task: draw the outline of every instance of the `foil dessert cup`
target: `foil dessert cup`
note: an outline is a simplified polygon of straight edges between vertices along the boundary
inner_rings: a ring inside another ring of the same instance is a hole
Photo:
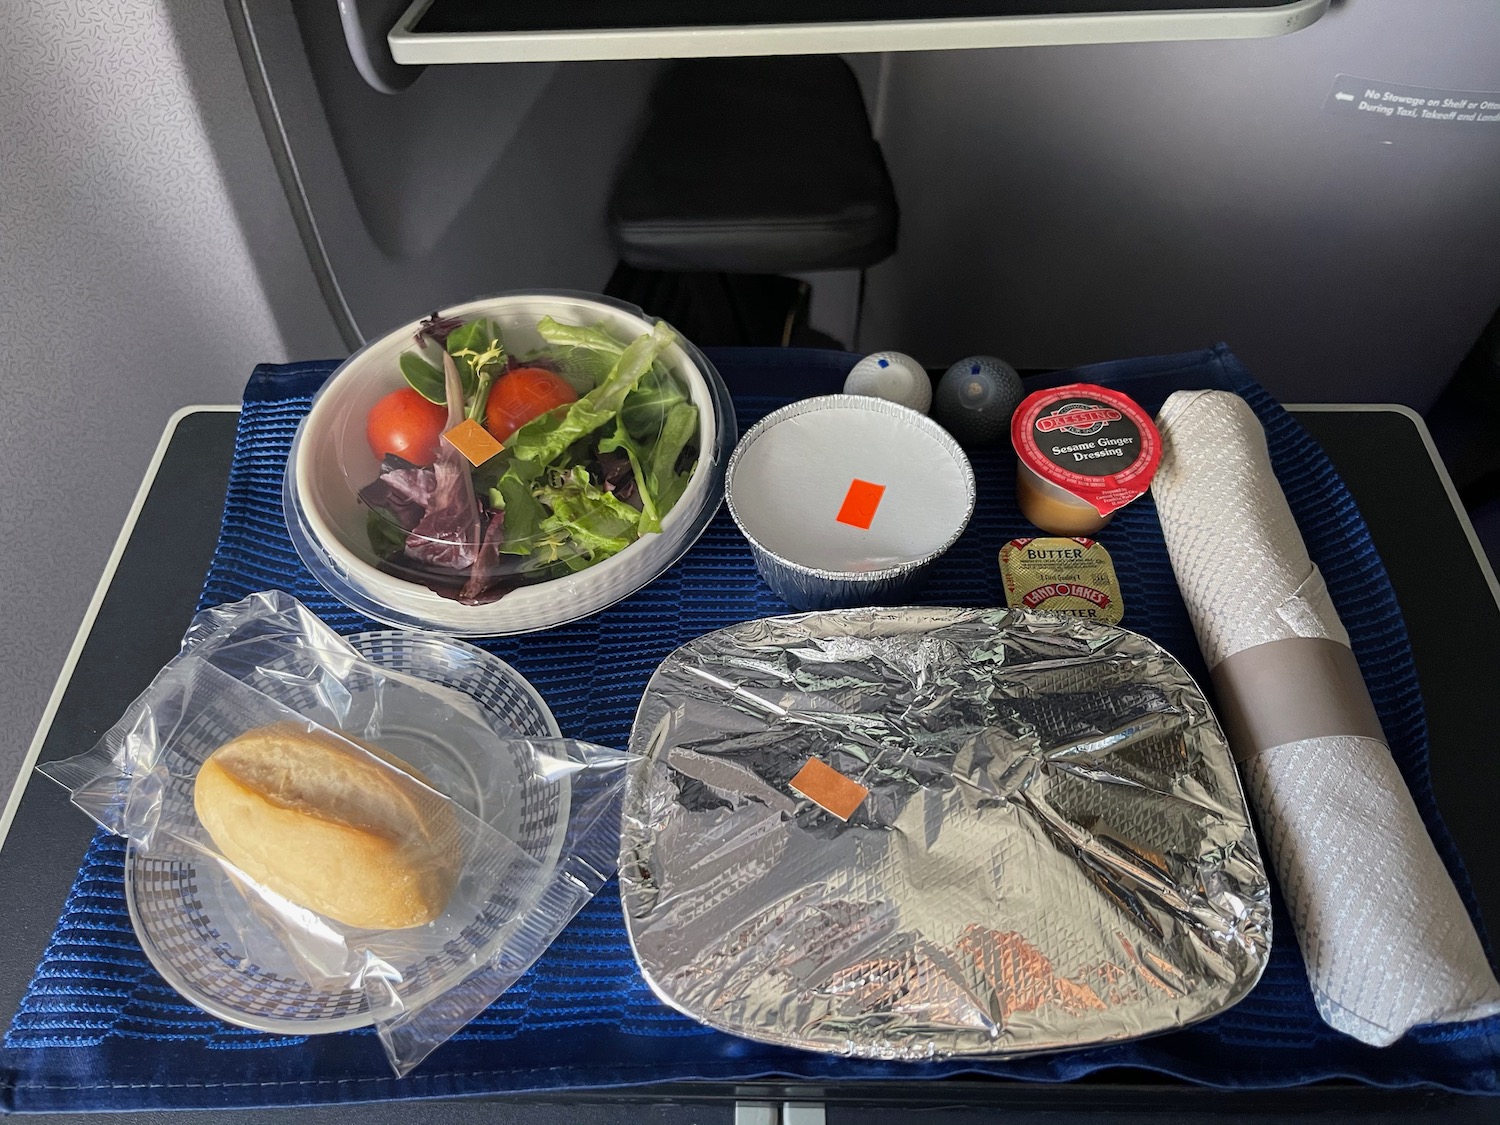
[[[974,473],[961,447],[943,428],[921,413],[882,399],[858,395],[829,395],[798,401],[771,413],[748,431],[731,456],[726,474],[726,499],[731,514],[749,542],[761,577],[794,609],[812,610],[898,602],[921,585],[933,563],[956,543],[972,516],[976,493]]]

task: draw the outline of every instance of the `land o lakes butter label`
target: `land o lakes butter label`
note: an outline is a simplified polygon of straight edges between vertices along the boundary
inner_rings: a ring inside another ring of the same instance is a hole
[[[1089,538],[1049,538],[1013,539],[1000,550],[999,560],[1007,604],[1010,608],[1054,613],[1112,624],[1122,620],[1123,605],[1115,569],[1106,548]]]

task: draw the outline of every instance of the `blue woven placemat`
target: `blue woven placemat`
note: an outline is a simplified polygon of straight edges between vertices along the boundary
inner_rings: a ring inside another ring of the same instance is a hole
[[[1380,1051],[1334,1033],[1318,1020],[1288,920],[1278,900],[1271,962],[1259,986],[1238,1006],[1191,1029],[1131,1044],[1012,1061],[893,1064],[846,1060],[756,1044],[710,1031],[661,1005],[640,978],[628,948],[613,883],[591,903],[517,986],[405,1080],[393,1079],[370,1032],[303,1038],[275,1037],[231,1027],[184,1003],[150,968],[132,934],[122,894],[120,841],[101,834],[91,844],[54,936],[4,1043],[5,1107],[32,1110],[268,1105],[621,1085],[688,1079],[934,1077],[970,1072],[1058,1082],[1110,1067],[1139,1067],[1228,1088],[1286,1086],[1343,1076],[1389,1086],[1431,1083],[1458,1090],[1499,1092],[1500,1021],[1420,1029]],[[1175,388],[1219,387],[1243,393],[1265,425],[1276,471],[1350,634],[1399,765],[1472,911],[1475,907],[1454,848],[1439,820],[1428,779],[1425,722],[1404,626],[1386,575],[1352,500],[1318,445],[1250,378],[1226,348],[1102,366],[1036,381],[1036,385],[1079,378],[1123,387],[1151,411]],[[546,633],[484,643],[536,685],[569,735],[623,747],[640,693],[661,658],[703,632],[787,609],[756,577],[747,547],[723,511],[697,546],[659,581],[604,614]],[[202,599],[205,606],[271,587],[288,590],[346,634],[372,626],[328,596],[302,567],[288,540],[281,512],[281,477],[294,429],[333,363],[258,368],[246,389],[221,536]],[[1203,668],[1148,497],[1125,509],[1101,535],[1118,568],[1128,625],[1165,645],[1203,682]],[[935,572],[920,600],[931,604],[1002,605],[996,556],[1005,540],[1034,533],[1014,508],[1012,457],[999,449],[973,454],[980,498],[972,525]],[[726,350],[709,353],[735,393],[741,430],[789,399],[836,389],[854,356],[790,350]]]

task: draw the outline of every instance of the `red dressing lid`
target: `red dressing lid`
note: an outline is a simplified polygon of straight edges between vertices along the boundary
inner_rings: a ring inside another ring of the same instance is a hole
[[[1011,436],[1019,461],[1039,477],[1088,503],[1104,517],[1131,502],[1148,489],[1161,457],[1161,437],[1151,418],[1130,397],[1097,385],[1078,383],[1036,391],[1023,400],[1011,419]]]

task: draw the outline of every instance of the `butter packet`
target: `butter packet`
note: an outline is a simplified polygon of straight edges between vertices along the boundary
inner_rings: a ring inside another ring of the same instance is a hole
[[[1115,625],[1122,619],[1124,610],[1116,572],[1106,548],[1089,538],[1047,538],[1014,539],[1001,548],[999,560],[1007,604],[1010,608],[1052,613]]]

